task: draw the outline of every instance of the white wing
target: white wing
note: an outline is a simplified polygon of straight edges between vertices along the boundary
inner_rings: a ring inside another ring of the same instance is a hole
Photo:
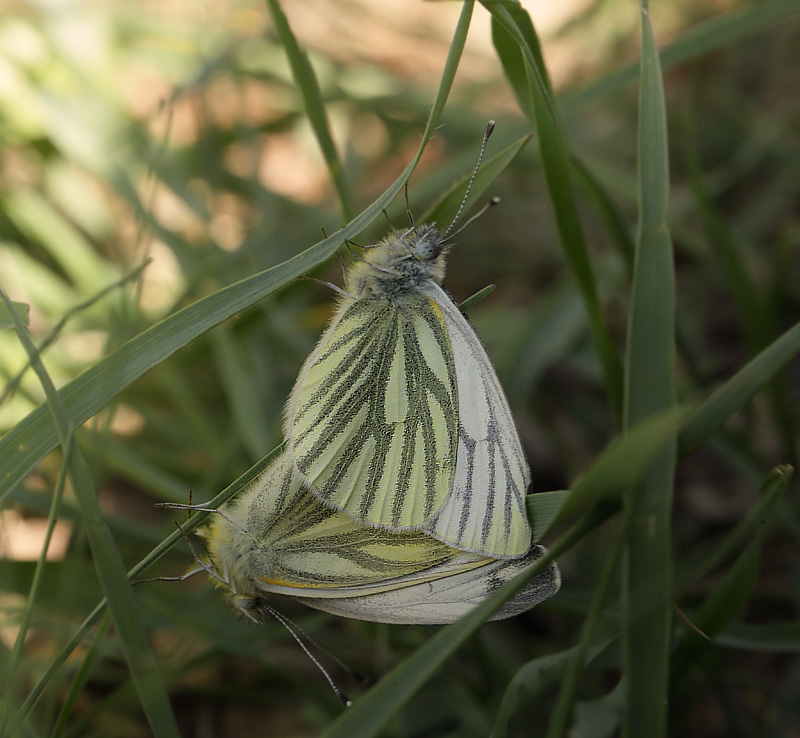
[[[443,290],[432,282],[422,289],[435,300],[444,315],[456,368],[459,424],[456,468],[450,493],[426,530],[433,536],[453,547],[496,558],[517,558],[525,555],[531,545],[531,530],[526,511],[525,499],[530,480],[530,473],[506,398],[482,342],[469,322]]]
[[[282,592],[311,607],[345,617],[376,622],[403,624],[441,624],[454,622],[523,570],[532,566],[546,552],[542,546],[533,545],[524,558],[513,560],[489,561],[481,567],[450,574],[447,569],[457,569],[463,560],[470,561],[471,554],[463,554],[424,573],[431,579],[414,584],[414,575],[402,579],[413,583],[405,586],[399,580],[391,590],[358,594],[358,587],[340,591],[336,597],[297,596],[297,592]],[[533,607],[556,593],[560,586],[560,573],[557,564],[553,563],[534,578],[489,619],[494,620],[512,617]]]

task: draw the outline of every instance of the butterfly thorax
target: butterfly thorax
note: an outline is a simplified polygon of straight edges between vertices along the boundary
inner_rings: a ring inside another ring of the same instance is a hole
[[[425,224],[402,232],[393,232],[376,244],[366,247],[363,258],[349,269],[346,278],[347,292],[360,299],[372,297],[379,299],[392,299],[414,291],[423,284],[431,281],[440,285],[444,279],[446,254],[449,247],[445,245],[446,235],[433,224]]]

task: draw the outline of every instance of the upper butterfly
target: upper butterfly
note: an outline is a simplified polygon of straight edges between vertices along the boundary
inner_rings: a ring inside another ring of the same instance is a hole
[[[294,462],[303,479],[323,503],[363,523],[397,532],[420,530],[454,548],[496,558],[524,557],[531,544],[531,530],[524,505],[530,474],[507,401],[482,342],[472,326],[442,286],[451,227],[441,230],[433,223],[393,232],[377,244],[365,247],[364,258],[354,263],[345,274],[345,290],[329,326],[302,368],[287,404],[284,430]]]

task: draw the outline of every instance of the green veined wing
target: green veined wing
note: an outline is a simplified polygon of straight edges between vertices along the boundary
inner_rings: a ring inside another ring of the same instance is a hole
[[[316,348],[302,368],[287,407],[286,434],[297,468],[323,502],[359,521],[396,531],[422,529],[441,506],[451,487],[456,461],[458,405],[455,367],[443,316],[437,302],[417,292],[408,292],[391,299],[359,299],[343,302]]]
[[[456,369],[459,408],[457,461],[450,493],[428,529],[430,534],[456,548],[498,558],[515,558],[523,556],[530,546],[531,534],[525,500],[530,480],[530,473],[506,398],[483,344],[472,326],[449,297],[438,285],[428,284],[422,289],[436,301],[443,313]]]
[[[235,604],[252,617],[262,596],[271,593],[291,596],[310,606],[352,618],[395,623],[439,623],[452,622],[520,570],[533,564],[545,550],[535,545],[524,559],[500,561],[454,549],[423,533],[393,533],[363,525],[325,506],[303,486],[289,455],[284,453],[234,502],[223,508],[204,532],[213,570],[230,592]],[[553,564],[495,616],[508,617],[531,607],[555,593],[560,583],[558,569]]]

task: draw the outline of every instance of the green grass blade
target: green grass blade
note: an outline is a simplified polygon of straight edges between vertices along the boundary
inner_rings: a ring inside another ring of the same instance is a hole
[[[52,738],[58,738],[66,732],[70,723],[70,718],[76,706],[91,675],[93,666],[102,658],[105,636],[111,624],[110,614],[106,611],[104,616],[92,635],[92,640],[79,667],[73,676],[57,717],[55,721],[52,733]]]
[[[598,514],[584,517],[556,541],[547,553],[530,570],[523,572],[515,579],[507,583],[458,621],[444,628],[386,675],[364,695],[356,699],[351,707],[340,715],[323,733],[323,738],[369,738],[379,735],[391,718],[457,649],[473,633],[510,597],[593,528],[605,519],[605,515]]]
[[[719,644],[727,647],[767,653],[789,653],[800,654],[800,621],[794,620],[786,622],[774,622],[764,625],[739,625],[731,627],[716,639]]]
[[[16,671],[20,661],[24,644],[33,615],[33,610],[41,584],[46,557],[59,512],[68,470],[72,458],[74,435],[72,427],[68,427],[61,466],[49,509],[45,535],[22,617],[16,637],[9,665],[6,672],[6,690],[0,705],[0,735],[2,735],[11,704],[12,699],[15,699]],[[21,320],[18,325],[23,325]]]
[[[529,494],[526,498],[527,512],[533,528],[532,540],[536,542],[540,541],[552,524],[571,492],[567,490],[560,490]]]
[[[556,526],[573,516],[586,511],[603,501],[618,499],[628,493],[641,479],[654,459],[674,435],[674,429],[683,411],[671,410],[647,419],[628,432],[599,456],[587,472],[577,480],[570,491],[562,499],[557,511],[541,510],[550,518],[542,535],[549,533]],[[542,495],[528,495],[529,511],[531,502]]]
[[[610,546],[605,551],[599,578],[593,592],[590,606],[585,616],[578,645],[573,650],[560,685],[558,697],[547,728],[546,738],[560,738],[568,734],[570,722],[574,709],[582,672],[589,659],[590,650],[595,642],[598,629],[602,618],[605,605],[615,581],[619,562],[625,543],[627,530],[623,521],[614,532]]]
[[[291,68],[295,83],[302,96],[306,112],[320,147],[331,177],[339,197],[343,220],[348,221],[352,219],[354,210],[351,192],[345,178],[343,169],[329,126],[320,88],[312,66],[308,57],[300,47],[277,0],[265,0],[276,30],[285,50]]]
[[[277,447],[207,503],[206,509],[195,512],[185,521],[181,523],[181,530],[176,530],[159,544],[127,573],[127,580],[137,582],[139,576],[184,538],[188,534],[203,524],[213,509],[219,508],[250,484],[282,451],[282,447]],[[11,735],[18,728],[43,692],[47,685],[72,653],[81,643],[106,610],[106,599],[98,604],[73,635],[69,641],[51,662],[20,708],[10,729]]]
[[[535,659],[521,667],[514,676],[505,692],[500,706],[496,715],[494,724],[490,738],[504,738],[507,734],[509,721],[519,703],[528,698],[531,693],[537,693],[552,684],[562,676],[571,661],[575,658],[577,646],[564,651]],[[589,654],[587,661],[591,662],[607,648],[612,641],[608,640],[595,646]]]
[[[785,491],[794,471],[790,466],[779,466],[772,470],[767,476],[762,487],[758,502],[754,507],[714,548],[700,563],[694,563],[675,589],[679,593],[683,591],[692,583],[701,581],[718,567],[727,559],[743,549],[755,536],[760,534],[761,529]]]
[[[466,312],[471,308],[480,303],[494,292],[497,287],[493,284],[489,284],[472,295],[459,303],[459,308],[462,312]]]
[[[423,142],[427,142],[434,133],[452,86],[465,45],[474,8],[474,0],[464,0],[458,22],[450,46],[437,93],[431,108],[431,112],[422,138]]]
[[[743,522],[746,526],[738,526],[723,543],[719,552],[715,552],[711,562],[715,564],[726,552],[739,551],[739,555],[712,594],[705,597],[699,609],[691,614],[691,622],[707,636],[713,637],[729,624],[744,608],[751,596],[756,585],[761,549],[766,528],[766,518],[774,509],[775,504],[787,487],[792,475],[791,470],[785,467],[772,471],[766,478],[762,491],[762,501],[767,504],[760,504]],[[712,645],[708,640],[694,630],[688,629],[676,649],[673,657],[671,678],[673,682],[680,682],[686,670],[699,659],[699,653]],[[747,543],[743,544],[743,529],[753,533],[747,536]],[[703,571],[711,570],[708,566]]]
[[[469,0],[464,4],[432,109],[416,155],[385,192],[346,226],[303,252],[275,267],[238,282],[196,302],[162,321],[129,341],[59,391],[67,416],[77,427],[104,407],[120,392],[145,373],[204,332],[256,302],[330,257],[345,240],[354,238],[375,220],[400,191],[417,164],[428,141],[435,130],[451,87],[466,38],[474,2]],[[58,435],[45,407],[40,407],[17,425],[0,441],[0,500],[57,445]]]
[[[744,256],[745,252],[732,227],[718,210],[703,177],[703,170],[698,149],[698,133],[695,121],[695,106],[687,101],[683,114],[684,130],[683,142],[684,160],[697,210],[703,222],[709,243],[714,253],[720,274],[726,285],[736,308],[738,320],[750,351],[754,353],[763,348],[767,341],[776,336],[775,321],[768,308],[769,302],[761,299],[755,281],[749,272]],[[690,100],[697,95],[692,84],[686,97]]]
[[[56,341],[70,319],[89,308],[112,292],[135,280],[137,280],[148,264],[149,260],[131,270],[121,278],[105,287],[88,299],[75,305],[64,312],[60,319],[40,342],[37,348],[38,355],[42,354],[46,349]],[[8,395],[16,391],[22,378],[29,367],[29,362],[11,379],[6,384],[0,396],[0,405]],[[6,310],[4,304],[0,309],[0,315]],[[26,312],[24,323],[26,326],[29,321]],[[3,319],[0,317],[0,328]]]
[[[662,49],[660,56],[663,69],[669,69],[735,43],[760,32],[773,28],[800,12],[800,0],[776,0],[770,2],[747,5],[739,9],[715,16],[699,24]],[[563,109],[571,113],[607,95],[636,80],[638,71],[637,64],[632,64],[566,97],[562,104]]]
[[[641,75],[639,141],[639,227],[634,264],[634,279],[628,330],[623,425],[626,430],[654,414],[670,410],[674,404],[674,271],[671,241],[666,225],[669,183],[666,120],[660,65],[646,7],[641,8]],[[627,497],[625,515],[628,533],[623,562],[623,666],[625,685],[623,736],[647,735],[656,738],[666,735],[669,640],[671,620],[671,507],[677,444],[673,439],[657,454],[639,489]]]
[[[635,245],[631,232],[622,214],[607,191],[601,183],[581,161],[573,156],[572,163],[572,171],[576,182],[605,225],[609,238],[627,265],[632,270]]]
[[[749,362],[695,409],[682,425],[679,437],[680,450],[682,455],[688,454],[699,446],[720,429],[733,414],[747,403],[754,394],[759,390],[794,356],[800,351],[800,322],[788,330]]]
[[[534,29],[527,12],[513,3],[485,1],[484,6],[492,15],[493,33],[501,60],[505,62],[518,61],[517,55],[509,55],[508,48],[511,43],[517,43],[527,75],[530,104],[522,108],[533,111],[533,122],[537,131],[541,162],[555,216],[565,258],[577,282],[587,310],[592,335],[603,369],[607,394],[614,409],[619,413],[622,397],[622,369],[619,356],[606,326],[600,306],[596,283],[571,182],[568,146],[561,129]],[[513,84],[520,78],[519,69],[515,67],[506,72]]]
[[[69,470],[75,496],[81,508],[85,523],[84,529],[91,549],[94,562],[116,627],[118,638],[145,713],[155,736],[178,737],[179,733],[157,662],[138,612],[138,608],[127,578],[122,559],[104,519],[95,491],[91,473],[79,447],[75,446],[69,460]],[[35,346],[22,325],[17,324],[17,333],[46,392],[48,405],[54,419],[60,442],[65,450],[68,446],[72,426],[58,394],[37,353]],[[10,308],[11,304],[4,291],[0,290],[0,296]]]
[[[23,325],[29,325],[30,321],[30,305],[25,303],[17,302],[12,302],[12,308],[17,317]],[[15,322],[12,317],[7,306],[4,304],[0,306],[0,330],[7,329],[15,327]]]
[[[260,407],[252,398],[258,397],[258,389],[243,364],[239,348],[231,336],[226,325],[222,325],[210,335],[218,371],[230,405],[237,435],[241,438],[252,458],[260,458],[270,443],[267,425],[259,415]]]

